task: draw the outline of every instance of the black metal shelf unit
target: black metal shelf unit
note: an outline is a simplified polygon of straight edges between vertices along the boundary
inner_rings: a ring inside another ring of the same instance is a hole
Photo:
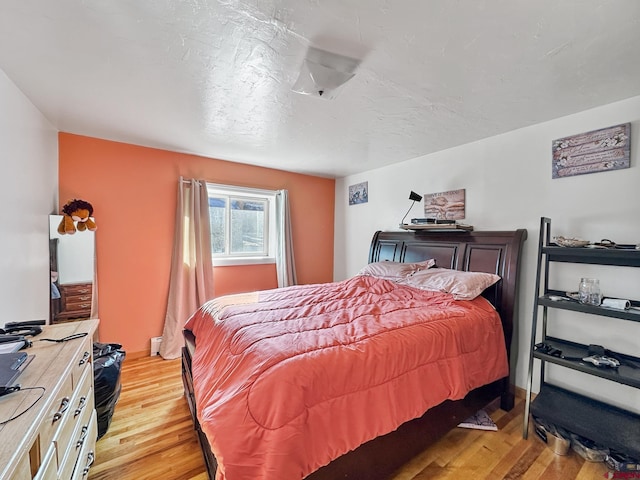
[[[592,375],[635,388],[640,388],[640,357],[617,354],[616,358],[622,363],[616,368],[598,367],[582,359],[588,356],[589,346],[547,335],[547,318],[550,309],[567,310],[627,321],[640,322],[640,309],[634,308],[625,310],[582,304],[566,296],[566,292],[549,289],[549,267],[554,262],[631,267],[640,267],[640,250],[570,248],[551,245],[551,219],[543,217],[541,221],[537,263],[537,270],[527,384],[523,437],[527,439],[529,426],[529,413],[574,433],[635,458],[640,458],[640,415],[576,393],[545,381],[545,364],[550,363]],[[540,390],[535,400],[531,401],[534,359],[540,361]],[[535,349],[537,333],[541,333],[542,342],[555,350]],[[640,300],[631,300],[631,307],[640,307]]]

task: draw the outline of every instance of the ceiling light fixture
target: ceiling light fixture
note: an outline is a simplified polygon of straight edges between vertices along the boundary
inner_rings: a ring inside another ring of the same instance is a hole
[[[355,71],[360,62],[355,59],[341,55],[311,47],[310,47],[303,62],[299,76],[292,88],[293,92],[319,97],[325,99],[332,99],[336,97],[341,87],[355,75]]]

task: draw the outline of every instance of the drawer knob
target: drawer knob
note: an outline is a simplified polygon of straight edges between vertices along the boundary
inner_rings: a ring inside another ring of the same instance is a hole
[[[95,455],[93,451],[90,451],[87,455],[87,462],[82,474],[83,478],[87,475],[95,459]]]
[[[53,424],[61,418],[68,408],[70,404],[70,400],[69,397],[64,397],[61,402],[59,410],[54,414],[53,419]]]
[[[87,362],[90,356],[90,353],[87,351],[85,351],[82,357],[79,361],[78,366],[80,366]]]
[[[74,412],[74,418],[78,416],[82,411],[82,410],[86,405],[87,396],[82,396],[79,401],[78,406]]]

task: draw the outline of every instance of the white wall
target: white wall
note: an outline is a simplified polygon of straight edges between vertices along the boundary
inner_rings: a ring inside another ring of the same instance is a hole
[[[48,215],[57,209],[58,155],[57,132],[52,126],[6,75],[0,69],[0,162],[3,181],[0,190],[0,244],[0,302],[2,309],[0,316],[0,326],[10,321],[48,319],[50,290],[48,242]]]
[[[518,313],[519,321],[513,346],[518,358],[512,366],[516,385],[525,388],[533,304],[535,273],[540,217],[545,216],[552,218],[552,235],[573,236],[595,241],[607,238],[619,243],[640,243],[640,96],[462,146],[338,180],[336,184],[336,215],[334,277],[339,280],[355,274],[366,262],[372,234],[377,230],[395,230],[410,204],[408,196],[411,189],[421,194],[464,188],[466,192],[466,221],[478,230],[501,230],[525,228],[529,231],[523,255]],[[559,179],[551,179],[551,144],[554,139],[631,121],[631,168]],[[554,311],[563,322],[550,321],[550,333],[571,338],[586,344],[601,344],[613,350],[635,355],[640,355],[640,323]],[[640,269],[578,266],[564,266],[552,273],[552,287],[577,291],[579,277],[590,275],[600,278],[603,294],[614,297],[640,299]],[[568,383],[576,390],[612,398],[614,403],[640,412],[640,391],[572,371],[555,369],[550,377]],[[370,202],[348,207],[348,186],[368,180]],[[424,216],[422,201],[416,204],[407,218]]]

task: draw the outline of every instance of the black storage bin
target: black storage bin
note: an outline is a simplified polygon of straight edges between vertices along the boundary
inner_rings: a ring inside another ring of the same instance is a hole
[[[98,431],[98,440],[107,432],[109,426],[120,394],[121,388],[120,376],[121,372],[122,362],[125,357],[126,352],[121,349],[123,345],[111,343],[109,344],[94,342],[93,347],[94,390],[95,406],[97,415]]]

